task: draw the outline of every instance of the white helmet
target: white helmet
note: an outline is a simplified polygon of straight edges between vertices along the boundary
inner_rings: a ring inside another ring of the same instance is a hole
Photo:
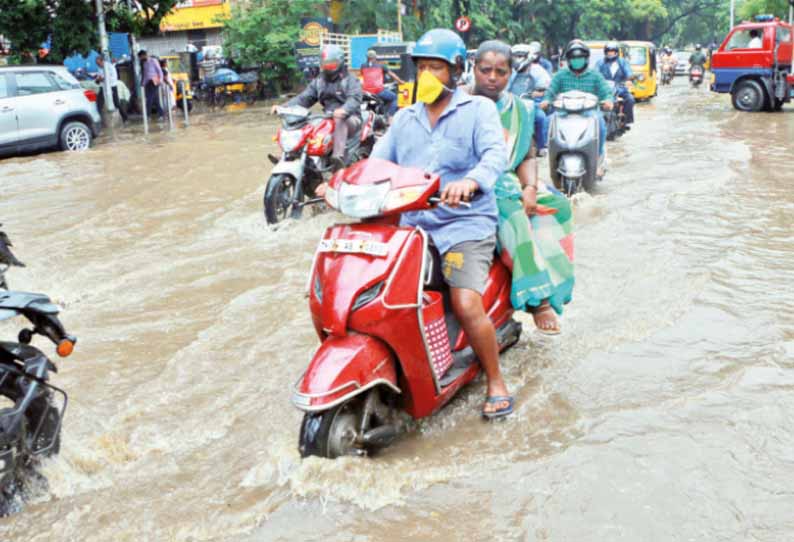
[[[529,44],[530,51],[529,56],[533,61],[537,60],[540,56],[541,51],[542,47],[539,41],[534,41]]]
[[[512,47],[511,50],[512,55],[517,56],[527,56],[531,53],[531,49],[530,45],[521,43],[523,44],[517,44]]]

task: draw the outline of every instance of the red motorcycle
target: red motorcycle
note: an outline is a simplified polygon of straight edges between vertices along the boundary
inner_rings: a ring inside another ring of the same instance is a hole
[[[264,197],[264,213],[268,224],[274,224],[288,217],[299,218],[305,205],[316,202],[314,192],[317,186],[324,182],[326,174],[330,173],[332,165],[330,160],[333,148],[333,135],[336,122],[330,114],[312,114],[306,107],[278,107],[277,112],[283,122],[275,138],[282,150],[281,157],[267,155],[274,166],[267,182]],[[375,114],[368,111],[362,111],[363,122],[358,134],[352,134],[348,139],[346,153],[351,163],[368,156],[375,142],[374,128]]]
[[[331,458],[348,455],[363,455],[389,444],[398,436],[398,417],[401,410],[416,418],[428,417],[448,402],[466,384],[477,376],[481,367],[460,326],[449,307],[448,290],[441,279],[438,253],[430,248],[428,235],[420,228],[398,226],[402,212],[430,209],[438,203],[439,177],[414,168],[403,168],[383,160],[370,158],[332,176],[324,199],[328,205],[362,222],[329,226],[316,251],[309,278],[309,302],[313,323],[321,342],[306,371],[296,384],[291,402],[305,413],[300,430],[299,445],[301,456],[314,455]],[[496,328],[500,351],[518,342],[522,326],[512,318],[511,277],[505,265],[495,256],[482,300]]]

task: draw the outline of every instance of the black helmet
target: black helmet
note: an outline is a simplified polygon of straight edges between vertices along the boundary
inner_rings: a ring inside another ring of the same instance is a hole
[[[589,59],[590,55],[590,50],[584,42],[578,39],[574,39],[567,45],[564,54],[565,59],[569,61],[573,58],[577,58],[582,57]]]
[[[608,42],[604,45],[604,54],[606,55],[608,52],[613,51],[617,53],[619,53],[619,46],[617,42],[612,41]]]

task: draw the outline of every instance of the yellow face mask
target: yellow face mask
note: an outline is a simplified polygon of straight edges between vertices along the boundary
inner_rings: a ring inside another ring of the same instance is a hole
[[[417,82],[417,89],[416,98],[417,100],[426,104],[434,104],[436,101],[446,88],[440,80],[428,70],[424,70],[420,75]]]

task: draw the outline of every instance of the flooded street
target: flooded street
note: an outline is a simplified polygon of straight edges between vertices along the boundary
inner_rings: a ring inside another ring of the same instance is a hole
[[[556,340],[538,336],[527,317],[521,342],[502,359],[508,385],[517,397],[517,413],[503,423],[484,423],[479,414],[485,388],[481,379],[375,459],[301,460],[296,449],[301,415],[289,402],[293,384],[303,372],[317,342],[303,293],[314,249],[324,229],[340,217],[327,213],[271,230],[263,221],[262,197],[276,125],[261,110],[199,118],[190,129],[150,136],[125,132],[84,154],[54,153],[0,160],[0,219],[27,267],[8,273],[11,288],[45,292],[64,308],[62,321],[80,339],[73,357],[61,361],[54,382],[69,393],[61,454],[43,466],[50,485],[14,516],[0,519],[0,541],[175,541],[628,540],[781,541],[794,533],[794,195],[794,112],[750,114],[734,112],[727,97],[691,90],[681,78],[652,103],[638,106],[635,129],[609,147],[610,170],[595,196],[577,196],[577,286]],[[21,320],[0,326],[4,338],[16,336]]]

